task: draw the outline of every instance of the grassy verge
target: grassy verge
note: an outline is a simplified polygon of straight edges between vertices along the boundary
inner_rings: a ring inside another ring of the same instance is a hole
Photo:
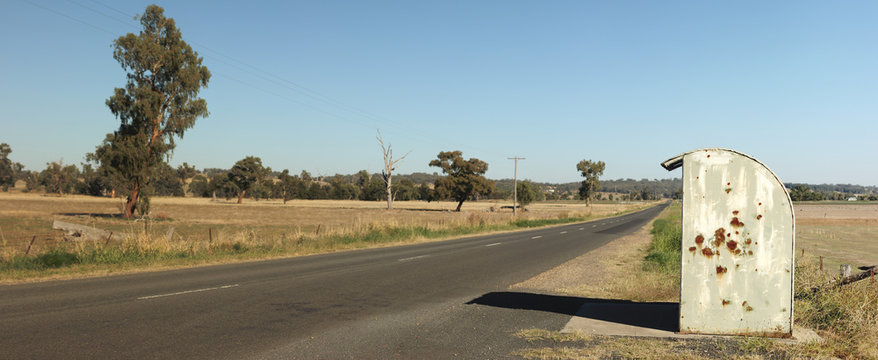
[[[730,358],[736,359],[781,358],[817,358],[878,359],[878,278],[873,284],[869,279],[841,287],[832,287],[834,272],[820,270],[818,257],[807,254],[796,258],[795,303],[795,325],[816,330],[824,341],[790,344],[759,337],[739,337],[712,339],[662,339],[597,336],[582,334],[567,334],[539,329],[524,330],[514,335],[527,341],[531,346],[513,354],[530,359],[582,359],[605,358],[682,359]],[[664,211],[652,224],[650,245],[642,252],[640,265],[614,278],[606,284],[619,299],[642,301],[676,301],[679,293],[680,239],[680,208],[677,202]]]
[[[878,359],[878,278],[874,282],[867,279],[859,282],[835,288],[831,285],[836,279],[834,273],[829,273],[819,270],[819,260],[807,255],[798,259],[796,268],[795,305],[795,324],[814,329],[822,336],[824,342],[789,348],[790,352],[799,357],[836,357],[850,359]]]
[[[528,219],[496,223],[477,213],[472,213],[464,224],[432,225],[369,225],[338,231],[304,231],[300,228],[292,228],[285,232],[264,231],[257,226],[239,228],[235,231],[218,232],[208,241],[199,241],[183,237],[168,238],[163,234],[156,234],[137,226],[130,226],[120,241],[107,244],[100,242],[61,242],[36,254],[9,254],[0,256],[0,280],[5,282],[85,274],[129,271],[138,269],[183,266],[315,254],[352,249],[410,243],[494,232],[515,230],[585,221],[602,217],[594,215],[560,215],[553,219]]]
[[[651,301],[679,301],[680,254],[681,224],[681,204],[675,201],[662,211],[654,221],[650,229],[651,241],[645,249],[625,256],[640,256],[641,260],[628,267],[629,270],[612,277],[605,283],[612,297],[617,299],[646,302]]]

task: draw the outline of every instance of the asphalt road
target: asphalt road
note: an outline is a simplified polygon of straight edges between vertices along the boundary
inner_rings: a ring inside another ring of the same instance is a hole
[[[526,344],[510,334],[523,328],[561,329],[582,302],[574,298],[508,291],[508,286],[527,279],[643,226],[664,207],[660,206],[616,218],[543,229],[413,245],[265,261],[89,279],[0,286],[0,358],[130,359],[169,358],[299,358],[308,359],[367,358],[502,358]]]

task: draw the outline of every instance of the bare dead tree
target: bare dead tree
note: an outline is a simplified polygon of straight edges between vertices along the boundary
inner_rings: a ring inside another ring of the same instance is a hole
[[[379,130],[376,137],[382,147],[382,151],[384,158],[384,168],[382,171],[382,177],[386,185],[387,203],[387,209],[391,211],[393,202],[392,183],[392,171],[395,170],[395,165],[406,157],[406,156],[412,152],[410,151],[398,159],[393,159],[393,152],[389,143],[386,147],[380,132]]]

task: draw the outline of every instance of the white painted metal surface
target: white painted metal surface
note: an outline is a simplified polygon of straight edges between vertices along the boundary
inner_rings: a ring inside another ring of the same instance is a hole
[[[661,165],[670,171],[683,165],[683,197],[680,332],[687,333],[761,335],[779,337],[791,337],[793,316],[794,240],[794,213],[788,193],[782,183],[772,171],[754,158],[732,150],[711,148],[692,151],[668,160]]]

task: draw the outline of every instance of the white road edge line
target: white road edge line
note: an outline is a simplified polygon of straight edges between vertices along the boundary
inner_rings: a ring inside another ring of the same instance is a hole
[[[496,243],[495,243],[484,245],[485,247],[489,247],[499,245],[502,243],[498,242]]]
[[[231,288],[239,286],[239,284],[234,284],[230,285],[225,285],[217,287],[208,288],[191,290],[184,291],[172,293],[155,295],[139,297],[138,296],[137,300],[144,300],[165,297],[193,293],[208,291]]]
[[[531,237],[531,239],[538,239],[543,237],[541,236],[535,236]]]
[[[399,259],[398,261],[401,262],[409,261],[418,259],[423,258],[429,257],[431,255],[419,255],[421,256],[416,256],[412,257]]]

